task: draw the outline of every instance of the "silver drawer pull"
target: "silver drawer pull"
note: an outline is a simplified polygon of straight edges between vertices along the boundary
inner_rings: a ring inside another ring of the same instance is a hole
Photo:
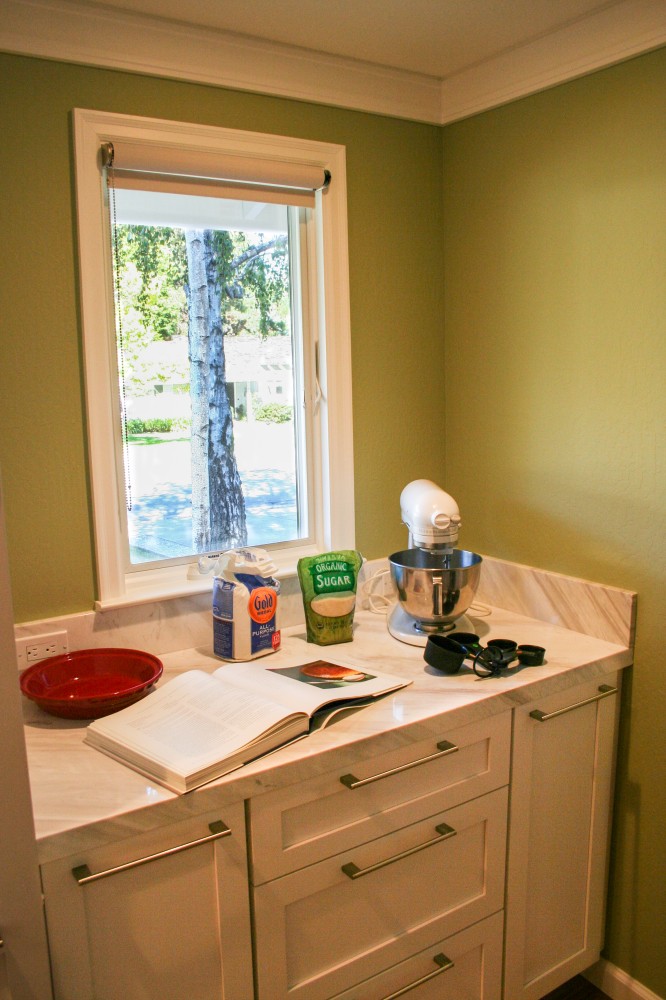
[[[347,774],[340,777],[340,782],[348,788],[353,790],[388,776],[399,773],[413,767],[438,758],[458,751],[459,747],[448,741],[442,741],[437,744],[437,752],[388,770],[363,779],[358,779],[352,774]]]
[[[586,705],[593,703],[618,692],[618,688],[607,685],[601,685],[598,689],[598,694],[580,702],[575,703],[558,710],[548,713],[544,713],[539,710],[535,710],[529,713],[530,717],[540,722],[544,722],[548,720],[564,714]]]
[[[434,956],[433,961],[438,964],[438,968],[410,984],[384,998],[384,1000],[395,1000],[425,983],[433,979],[454,966],[454,962],[442,953]]]
[[[414,854],[424,849],[439,843],[456,835],[456,830],[444,823],[436,826],[435,829],[439,836],[419,845],[404,851],[389,858],[362,869],[352,862],[346,864],[340,867],[343,873],[353,880],[368,874]]]
[[[80,886],[129,869],[137,867],[161,858],[176,854],[194,847],[231,835],[231,831],[220,819],[209,825],[211,834],[194,841],[173,847],[146,857],[140,858],[106,870],[98,873],[91,873],[87,865],[81,865],[72,869],[72,874]]]

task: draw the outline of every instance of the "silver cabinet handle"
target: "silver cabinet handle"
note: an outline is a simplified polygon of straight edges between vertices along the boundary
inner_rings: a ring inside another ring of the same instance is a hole
[[[340,782],[348,788],[352,790],[389,776],[438,758],[458,751],[459,747],[448,741],[442,741],[437,744],[437,752],[388,770],[363,779],[358,779],[352,774],[347,774],[340,777]]]
[[[353,880],[368,874],[384,867],[452,837],[456,835],[456,830],[444,823],[436,825],[435,829],[439,836],[430,840],[425,843],[413,847],[391,857],[362,869],[352,862],[346,864],[340,867],[343,873]]]
[[[584,700],[549,713],[544,713],[539,710],[534,710],[529,713],[530,716],[541,723],[602,699],[618,692],[618,688],[603,684],[598,689],[598,694]]]
[[[4,946],[4,941],[2,937],[0,935],[0,951]]]
[[[442,953],[434,956],[433,961],[438,964],[438,968],[408,985],[384,998],[384,1000],[395,1000],[423,984],[433,979],[454,966],[454,962]]]
[[[137,867],[161,858],[176,854],[182,851],[231,835],[231,830],[221,820],[208,824],[211,834],[194,841],[173,847],[146,857],[140,858],[106,870],[98,873],[91,873],[87,865],[81,865],[72,869],[72,874],[80,886],[129,869]]]

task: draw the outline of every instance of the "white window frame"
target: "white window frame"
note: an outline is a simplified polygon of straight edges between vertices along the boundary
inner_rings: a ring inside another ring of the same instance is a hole
[[[102,610],[204,592],[212,588],[211,579],[192,572],[190,563],[126,573],[123,556],[122,512],[114,440],[118,433],[115,398],[115,327],[109,214],[100,153],[101,143],[127,140],[318,166],[331,172],[332,181],[325,191],[317,191],[308,244],[317,250],[312,264],[318,285],[308,296],[310,384],[319,387],[304,400],[313,448],[311,461],[315,482],[309,541],[270,548],[280,578],[295,574],[297,559],[323,551],[355,547],[351,357],[345,146],[208,126],[77,109],[73,113],[75,148],[79,267],[89,448],[98,587],[97,610]]]

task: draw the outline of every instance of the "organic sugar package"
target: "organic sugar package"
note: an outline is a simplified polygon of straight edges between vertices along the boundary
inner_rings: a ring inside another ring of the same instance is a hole
[[[302,592],[306,623],[307,641],[325,645],[351,641],[353,637],[353,624],[358,574],[363,561],[360,552],[349,550],[324,553],[314,557],[301,558],[298,562],[298,574]]]

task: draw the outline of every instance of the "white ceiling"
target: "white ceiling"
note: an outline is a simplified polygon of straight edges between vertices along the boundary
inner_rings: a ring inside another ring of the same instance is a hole
[[[243,0],[126,0],[106,0],[104,4],[88,3],[92,7],[106,7],[229,32],[444,79],[566,27],[572,27],[592,14],[617,6],[623,0]]]
[[[666,44],[666,0],[104,0],[0,0],[0,50],[194,82],[440,124],[447,124],[622,61]]]

